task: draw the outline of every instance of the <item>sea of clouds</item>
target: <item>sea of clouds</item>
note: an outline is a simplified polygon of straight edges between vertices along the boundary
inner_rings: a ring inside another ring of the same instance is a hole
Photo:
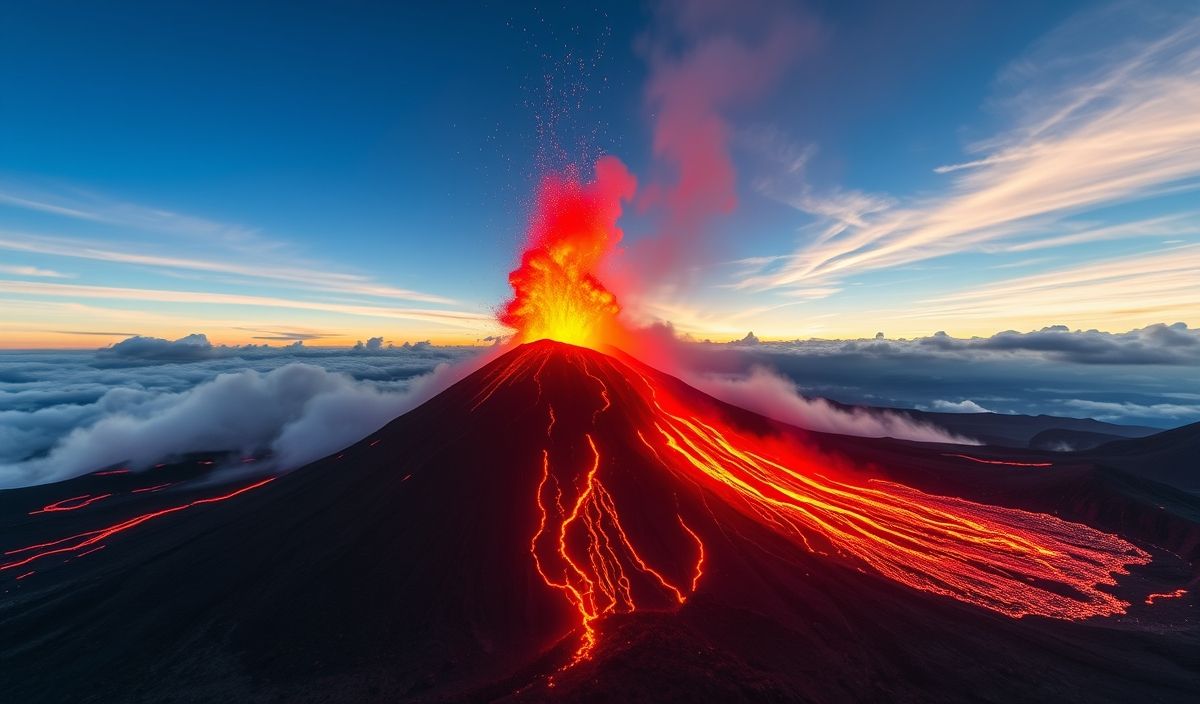
[[[204,335],[192,335],[173,341],[136,336],[99,351],[33,351],[0,353],[0,487],[22,486],[70,477],[119,462],[141,468],[187,452],[271,452],[275,467],[294,468],[350,445],[435,393],[463,371],[455,363],[480,357],[480,347],[436,347],[426,342],[389,347],[378,337],[350,348],[305,348],[301,343],[282,347],[255,345],[233,347],[212,345]]]
[[[869,340],[804,340],[763,343],[750,336],[731,345],[696,344],[688,364],[709,376],[748,384],[767,373],[795,384],[804,396],[830,398],[843,403],[957,413],[994,413],[1088,417],[1110,422],[1168,428],[1200,421],[1200,331],[1180,323],[1152,325],[1124,333],[1072,330],[1058,325],[1031,332],[1005,331],[989,337],[956,338],[941,332],[925,338],[889,339],[882,333]]]
[[[350,348],[251,345],[221,347],[198,333],[173,341],[136,336],[99,351],[0,351],[0,488],[56,481],[117,463],[146,466],[192,452],[269,453],[274,468],[292,469],[356,442],[480,365],[495,348],[437,346],[424,342],[391,345],[376,337]],[[985,338],[960,339],[941,334],[919,339],[815,340],[763,343],[750,336],[734,344],[681,344],[682,377],[716,397],[812,430],[941,442],[971,441],[901,413],[878,413],[831,404],[824,398],[847,404],[960,413],[984,412],[1062,415],[1168,428],[1200,420],[1200,331],[1177,325],[1157,325],[1119,334],[1052,327],[1029,333],[1007,332]]]

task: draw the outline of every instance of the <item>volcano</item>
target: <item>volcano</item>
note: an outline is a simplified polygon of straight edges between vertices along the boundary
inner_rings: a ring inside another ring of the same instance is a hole
[[[0,566],[0,686],[11,701],[681,701],[1130,701],[1187,701],[1200,694],[1200,632],[1194,610],[1200,539],[1200,502],[1192,495],[1105,465],[1098,458],[1024,450],[1021,454],[809,433],[722,403],[620,353],[539,340],[515,348],[354,446],[289,474],[216,485],[203,478],[109,470],[59,484],[0,493],[4,556]]]

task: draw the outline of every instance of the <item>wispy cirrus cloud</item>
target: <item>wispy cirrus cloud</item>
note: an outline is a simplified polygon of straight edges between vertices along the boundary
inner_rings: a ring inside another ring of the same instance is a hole
[[[0,230],[0,249],[46,255],[175,270],[193,271],[240,276],[252,279],[267,279],[297,289],[369,296],[444,305],[455,305],[457,301],[443,296],[390,286],[376,282],[365,276],[313,268],[229,261],[207,258],[168,256],[122,250],[109,247],[100,247],[83,240],[30,235]]]
[[[950,179],[941,194],[900,199],[835,189],[824,194],[804,183],[787,191],[774,182],[765,191],[819,218],[815,236],[788,256],[750,264],[742,287],[750,289],[828,285],[852,275],[960,252],[1038,249],[1144,235],[1189,236],[1200,231],[1193,213],[1081,227],[1067,218],[1117,204],[1196,189],[1200,181],[1200,17],[1153,17],[1158,30],[1140,39],[1085,52],[1078,44],[1099,24],[1121,22],[1121,13],[1111,10],[1080,18],[1049,38],[1005,73],[1001,83],[1021,86],[1005,104],[1015,115],[1014,126],[970,147],[976,157],[935,169]]]
[[[0,264],[0,273],[9,275],[30,277],[53,278],[73,278],[72,275],[63,273],[53,270],[30,266]]]
[[[297,290],[401,300],[438,305],[458,305],[458,301],[443,295],[384,284],[366,275],[331,270],[326,262],[313,263],[296,256],[293,245],[283,240],[273,240],[263,235],[259,228],[182,213],[159,207],[134,203],[70,185],[56,184],[52,187],[38,187],[0,180],[0,206],[44,213],[69,219],[115,226],[126,232],[140,231],[156,237],[164,235],[188,243],[187,249],[203,252],[203,256],[181,255],[178,246],[167,255],[155,251],[161,243],[128,243],[123,247],[109,242],[100,246],[92,239],[0,230],[0,250],[151,268],[167,274],[191,273],[241,277],[246,281],[265,282]],[[28,276],[37,274],[0,269],[5,273]]]
[[[361,303],[341,303],[202,291],[138,288],[7,280],[0,280],[0,292],[54,297],[120,300],[263,307],[326,312],[372,317],[429,322],[474,330],[482,326],[491,327],[494,323],[494,315],[469,311],[390,307]]]
[[[236,329],[248,332],[259,333],[252,338],[259,340],[298,342],[319,340],[336,336],[329,333],[305,329],[306,330],[270,328],[236,327]]]
[[[1040,237],[1021,242],[1002,244],[1000,248],[1008,252],[1023,252],[1092,242],[1136,238],[1173,238],[1194,236],[1200,233],[1200,218],[1196,212],[1182,212],[1159,217],[1146,218],[1114,224],[1086,223],[1069,223],[1064,226],[1065,234],[1047,237]],[[1175,239],[1174,243],[1186,242],[1186,239]]]
[[[39,189],[17,184],[0,182],[0,205],[80,220],[143,230],[156,233],[219,240],[227,244],[237,244],[258,249],[275,247],[262,239],[257,228],[236,224],[226,223],[151,206],[147,206],[116,199],[78,188]]]
[[[950,318],[986,318],[1003,320],[1015,312],[1034,311],[1045,318],[1058,320],[1103,319],[1113,322],[1135,321],[1148,317],[1167,320],[1194,318],[1200,307],[1200,244],[1170,247],[1165,251],[1148,254],[1105,259],[965,289],[954,293],[933,297],[895,315],[935,320]]]

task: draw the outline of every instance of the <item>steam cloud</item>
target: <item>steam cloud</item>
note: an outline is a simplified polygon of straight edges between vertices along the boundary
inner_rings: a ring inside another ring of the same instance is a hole
[[[690,384],[723,401],[780,421],[815,431],[867,437],[887,437],[917,441],[979,445],[979,441],[954,434],[933,424],[918,421],[903,413],[879,409],[842,408],[820,398],[807,398],[799,394],[793,382],[761,366],[756,366],[745,376],[692,375],[687,380]]]
[[[660,178],[649,181],[640,196],[639,206],[659,217],[656,235],[636,244],[636,255],[627,262],[640,282],[677,283],[663,280],[663,275],[686,275],[695,263],[711,255],[703,235],[712,218],[731,213],[737,206],[736,172],[730,148],[732,130],[726,113],[765,94],[814,34],[787,5],[763,0],[735,5],[696,0],[665,2],[651,31],[641,43],[651,70],[644,94],[647,108],[654,116],[652,150],[660,168]]]

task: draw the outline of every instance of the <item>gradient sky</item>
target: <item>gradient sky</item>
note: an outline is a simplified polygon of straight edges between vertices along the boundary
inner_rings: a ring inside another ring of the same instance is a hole
[[[515,3],[287,3],[45,3],[8,6],[0,37],[0,347],[101,347],[133,334],[172,338],[203,332],[216,342],[346,344],[362,338],[472,342],[503,332],[491,319],[519,251],[530,196],[541,172],[616,154],[643,180],[662,172],[651,147],[656,115],[646,97],[656,52],[683,63],[695,47],[662,29],[685,12],[638,3],[514,9]],[[1121,331],[1159,322],[1200,324],[1200,14],[1195,3],[955,2],[828,2],[763,10],[787,15],[803,27],[794,53],[768,91],[727,108],[738,208],[700,225],[706,258],[669,286],[648,286],[630,306],[699,337],[731,339],[752,330],[763,338],[970,335],[1053,325]],[[657,237],[655,219],[635,211],[622,221],[629,245]]]

